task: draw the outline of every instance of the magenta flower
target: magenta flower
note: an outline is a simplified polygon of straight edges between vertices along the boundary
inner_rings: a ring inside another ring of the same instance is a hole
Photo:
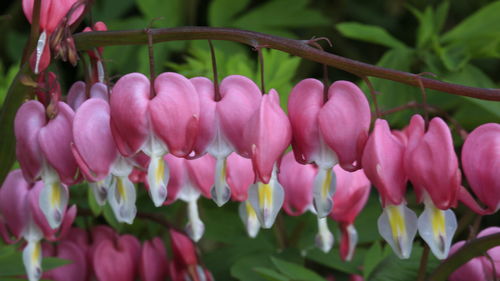
[[[150,196],[156,206],[161,206],[167,197],[167,185],[169,178],[169,172],[162,157],[168,152],[178,157],[187,157],[192,153],[198,132],[199,124],[199,99],[193,84],[182,75],[174,73],[163,73],[154,80],[155,97],[151,92],[150,80],[140,73],[132,73],[124,76],[115,84],[110,101],[111,129],[119,151],[124,157],[130,157],[141,151],[148,155],[151,159],[148,169],[148,180]]]
[[[362,91],[353,83],[346,81],[338,81],[332,84],[328,91],[328,101],[324,96],[324,86],[320,81],[313,79],[305,79],[296,85],[292,91],[289,98],[288,107],[293,133],[292,145],[297,161],[304,163],[316,163],[319,169],[314,186],[314,206],[319,217],[326,217],[330,212],[333,206],[331,197],[335,190],[335,180],[332,175],[332,167],[338,163],[346,170],[355,170],[360,168],[362,151],[368,135],[371,115],[369,105]]]
[[[92,79],[91,77],[93,83],[99,82],[104,83],[105,76],[103,62],[102,64],[103,51],[103,47],[99,47],[87,52],[90,58],[90,64],[89,69],[90,67],[89,73],[91,73]],[[84,28],[83,32],[98,31],[108,31],[107,27],[105,23],[101,21],[97,21],[92,28],[88,27]]]
[[[373,130],[366,144],[363,155],[362,162],[364,172],[379,192],[383,209],[383,213],[378,220],[378,228],[381,235],[389,244],[398,257],[406,259],[410,256],[414,238],[417,231],[417,216],[413,211],[406,207],[405,193],[406,191],[407,177],[404,168],[404,159],[405,147],[398,137],[391,133],[387,120],[377,119]]]
[[[500,183],[498,179],[497,171],[500,166],[500,125],[495,123],[489,123],[480,126],[471,132],[467,138],[462,148],[462,164],[464,172],[471,187],[478,198],[492,211],[497,211],[500,207]]]
[[[171,155],[166,155],[165,160],[169,167],[171,167],[171,179],[168,185],[169,193],[168,203],[172,202],[179,199],[188,203],[188,223],[186,226],[186,231],[191,238],[196,242],[202,237],[205,227],[199,216],[197,201],[201,195],[210,198],[210,188],[214,185],[215,164],[216,160],[210,155],[205,155],[196,159],[188,160],[183,158],[179,158]]]
[[[405,156],[405,170],[414,187],[419,202],[424,202],[425,210],[418,219],[418,228],[420,236],[426,241],[435,256],[440,259],[446,258],[457,226],[456,216],[449,208],[457,206],[458,195],[461,185],[461,174],[458,168],[458,161],[454,149],[451,133],[445,122],[439,118],[432,118],[426,133],[423,118],[419,115],[413,115],[410,126],[408,146]]]
[[[195,146],[195,153],[200,154],[207,152],[216,158],[215,184],[211,192],[212,198],[219,207],[225,204],[231,197],[231,190],[226,181],[226,159],[231,152],[235,151],[242,155],[249,157],[246,153],[245,139],[243,137],[243,131],[249,119],[259,106],[261,97],[260,91],[256,84],[248,78],[237,75],[233,75],[225,78],[220,84],[220,100],[216,99],[214,91],[214,85],[209,79],[201,77],[192,78],[191,81],[197,90],[200,100],[200,106],[203,110],[200,113],[200,128],[197,140]]]
[[[67,104],[76,112],[79,107],[89,98],[100,98],[108,102],[109,102],[108,90],[106,85],[102,83],[97,83],[93,84],[89,91],[90,97],[88,97],[86,92],[87,88],[87,84],[82,81],[78,81],[73,83],[68,92],[67,99]]]
[[[248,199],[248,188],[254,183],[255,177],[255,172],[254,174],[251,160],[243,157],[234,152],[227,157],[227,171],[226,180],[228,185],[231,190],[231,196],[233,201],[241,202],[239,208],[239,215],[245,226],[248,235],[252,238],[256,237],[260,228],[260,224],[258,220],[257,215],[250,202]]]
[[[173,254],[172,262],[170,264],[169,270],[170,274],[170,278],[174,281],[197,280],[214,281],[211,273],[200,265],[199,264],[194,243],[185,235],[171,228],[169,232],[170,234],[171,246]]]
[[[101,281],[112,281],[116,280],[129,281],[134,281],[137,274],[140,255],[140,242],[134,236],[128,235],[124,235],[115,240],[105,239],[100,241],[97,245],[93,253],[93,266],[97,279]]]
[[[161,281],[165,280],[168,275],[168,263],[166,250],[164,245],[162,241],[159,237],[156,237],[151,240],[145,241],[142,247],[139,268],[139,274],[142,281]]]
[[[252,163],[256,177],[256,183],[251,186],[249,190],[249,199],[256,213],[260,223],[263,228],[270,228],[273,224],[278,213],[283,203],[284,197],[284,191],[277,178],[277,161],[290,143],[291,137],[291,127],[288,118],[281,108],[278,93],[272,88],[268,94],[263,96],[259,108],[250,119],[244,133],[244,138],[247,143],[247,154],[251,155]]]
[[[12,244],[18,242],[21,237],[22,237],[24,229],[29,219],[29,213],[26,211],[29,207],[26,200],[31,187],[31,185],[27,183],[22,174],[21,170],[14,170],[8,174],[0,190],[0,212],[1,216],[0,228],[0,232],[5,242]],[[15,239],[11,239],[12,236]]]
[[[39,23],[41,32],[38,40],[36,49],[31,58],[31,66],[36,75],[46,69],[50,63],[50,51],[48,41],[52,33],[53,33],[70,10],[75,3],[79,2],[76,0],[63,1],[51,0],[41,1],[40,18]],[[32,23],[34,0],[23,0],[22,3],[24,13],[29,22]],[[73,24],[83,12],[84,7],[80,5],[72,14],[68,21],[69,25]]]
[[[279,181],[283,187],[285,194],[283,208],[288,215],[295,216],[301,215],[308,210],[312,210],[314,213],[314,208],[312,207],[313,197],[313,192],[314,180],[318,170],[314,165],[308,164],[301,164],[297,162],[292,152],[288,152],[282,157],[279,169],[279,173],[278,177]],[[318,232],[315,239],[316,246],[324,252],[326,253],[330,251],[334,242],[334,238],[328,227],[327,218],[318,218]]]
[[[341,231],[340,253],[343,260],[350,261],[353,257],[358,238],[357,232],[354,226],[355,219],[364,207],[369,197],[371,184],[362,169],[354,172],[347,172],[337,165],[333,168],[337,179],[337,190],[333,196],[333,200],[335,207],[330,214],[331,218],[339,223]]]
[[[61,223],[62,213],[66,208],[69,194],[65,185],[75,184],[79,179],[77,172],[77,164],[71,152],[72,133],[72,125],[74,114],[73,110],[66,104],[60,101],[56,105],[58,113],[53,119],[48,119],[44,107],[40,102],[32,100],[25,103],[20,107],[16,115],[14,127],[16,138],[16,154],[26,180],[33,182],[40,178],[45,182],[40,199],[40,205],[51,227],[56,229]]]
[[[88,280],[89,276],[89,270],[86,255],[85,249],[79,245],[73,242],[69,241],[61,241],[56,247],[53,253],[48,253],[48,256],[51,256],[71,261],[71,263],[51,270],[44,273],[44,278],[56,281],[63,281],[67,280],[84,281]]]
[[[103,99],[99,93],[106,92],[104,84],[96,83],[91,89],[91,93],[96,92],[95,97],[84,102],[78,109],[75,115],[73,126],[73,136],[74,142],[72,148],[73,153],[86,179],[91,182],[90,184],[98,204],[102,206],[108,198],[116,218],[120,222],[132,223],[136,214],[136,193],[134,185],[128,178],[133,168],[131,161],[123,157],[119,154],[111,132],[110,123],[110,111],[109,104]]]

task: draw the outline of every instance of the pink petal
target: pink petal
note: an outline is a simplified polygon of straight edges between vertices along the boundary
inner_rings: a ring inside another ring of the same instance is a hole
[[[76,281],[86,281],[88,278],[88,266],[84,250],[80,246],[73,242],[67,241],[61,241],[57,246],[57,257],[63,259],[71,261],[71,263],[57,268],[52,270],[46,273],[50,274],[52,280],[57,281],[73,280]]]
[[[288,152],[282,158],[279,169],[278,179],[284,189],[285,193],[283,208],[288,215],[295,216],[303,214],[311,206],[313,198],[313,183],[318,169],[311,165],[305,165],[301,164],[296,161],[292,152]]]
[[[313,162],[318,155],[318,151],[320,144],[320,137],[318,121],[318,115],[324,103],[323,94],[323,83],[315,79],[310,78],[301,81],[291,91],[288,102],[288,112],[293,133],[292,146],[296,157],[299,162]]]
[[[40,176],[42,161],[43,157],[38,140],[39,131],[46,123],[46,118],[44,106],[38,101],[31,100],[23,104],[17,111],[14,123],[14,129],[16,137],[16,157],[18,160],[23,171],[24,176],[28,181],[33,182]]]
[[[264,96],[262,99],[260,108],[257,110],[249,121],[245,129],[244,136],[248,143],[248,150],[252,152],[252,161],[257,178],[264,183],[268,183],[270,179],[273,167],[281,155],[291,142],[291,126],[287,116],[280,107],[278,95],[275,90],[271,90],[269,94]]]
[[[464,172],[470,185],[476,196],[492,210],[497,210],[500,206],[500,183],[497,172],[500,170],[500,125],[495,123],[489,123],[480,126],[471,132],[467,138],[462,148],[462,164]]]
[[[200,191],[206,198],[211,198],[210,189],[214,184],[215,167],[216,161],[214,157],[208,154],[207,154],[199,158],[191,160],[186,160],[186,165],[188,176],[191,181]]]
[[[77,180],[75,177],[77,173],[77,167],[78,167],[71,150],[71,143],[73,139],[72,134],[72,125],[74,117],[74,112],[66,103],[60,102],[58,104],[58,113],[55,118],[49,121],[46,126],[41,129],[40,130],[38,138],[40,145],[42,151],[49,164],[56,170],[62,182],[69,185],[74,184]]]
[[[139,271],[140,275],[142,281],[162,281],[166,279],[168,271],[167,270],[168,266],[167,255],[165,247],[161,239],[156,237],[151,240],[145,241],[142,247],[140,265]]]
[[[243,133],[245,127],[251,117],[259,107],[261,98],[261,93],[257,85],[249,79],[243,76],[235,75],[231,75],[222,80],[220,84],[220,91],[222,98],[217,104],[217,114],[222,132],[226,138],[236,150],[239,154],[249,158],[251,154],[247,150],[247,145]]]
[[[399,139],[392,135],[386,120],[380,119],[376,119],[374,129],[367,142],[364,151],[362,159],[362,165],[365,173],[368,178],[378,190],[381,196],[382,204],[384,207],[388,204],[394,205],[398,205],[405,201],[405,197],[407,178],[403,165],[404,153],[404,148]]]
[[[101,99],[94,98],[86,101],[79,109],[75,115],[73,126],[73,133],[74,145],[80,157],[76,157],[79,165],[87,178],[93,181],[98,181],[102,180],[109,174],[111,166],[116,159],[118,154],[111,132],[110,125],[110,115],[108,103]]]
[[[118,80],[113,89],[113,94],[111,95],[110,102],[111,127],[114,139],[121,154],[128,157],[133,155],[139,151],[147,139],[150,132],[149,123],[147,113],[150,94],[150,83],[148,78],[142,74],[138,73],[132,73],[124,76]]]
[[[189,155],[192,150],[196,140],[199,126],[200,111],[199,100],[196,90],[191,82],[182,75],[174,73],[163,73],[156,78],[155,83],[156,96],[150,103],[149,108],[151,121],[156,135],[167,145],[169,152],[179,157],[185,157]]]
[[[173,259],[174,263],[182,267],[186,267],[198,264],[195,245],[186,235],[175,230],[171,228],[169,232],[170,234],[171,244],[173,255]]]
[[[329,216],[337,222],[341,222],[347,225],[353,224],[355,219],[364,207],[369,197],[371,184],[362,169],[354,172],[348,172],[342,169],[340,166],[336,165],[334,169],[337,181],[337,188],[332,198],[335,206]]]
[[[20,238],[28,219],[28,206],[26,202],[30,186],[25,180],[20,169],[9,172],[0,190],[0,213],[11,235],[13,235],[16,239]]]
[[[413,147],[412,144],[412,139],[409,140],[408,151],[405,157],[406,170],[408,177],[415,187],[426,191],[430,196],[434,204],[440,209],[444,210],[456,206],[458,192],[461,185],[461,176],[458,167],[458,161],[454,149],[451,133],[445,122],[439,118],[433,118],[430,123],[428,131],[418,141]],[[420,196],[419,201],[424,200]]]
[[[168,192],[166,201],[163,203],[166,205],[170,204],[177,200],[179,192],[184,185],[186,181],[186,167],[185,165],[186,159],[177,157],[167,153],[164,157],[170,172],[170,176],[169,181],[167,187]]]
[[[352,171],[360,168],[361,157],[364,146],[368,136],[368,132],[370,125],[371,114],[368,102],[362,91],[353,83],[346,81],[337,81],[330,86],[329,91],[329,101],[324,105],[319,114],[319,123],[320,129],[326,143],[337,155],[342,168]]]
[[[77,110],[83,102],[87,99],[86,94],[86,86],[85,82],[81,81],[78,81],[73,84],[72,85],[68,92],[67,99],[67,104],[76,112]]]
[[[195,77],[190,80],[194,87],[195,87],[199,97],[200,108],[199,129],[196,142],[194,148],[196,154],[203,154],[214,139],[216,131],[216,103],[214,100],[214,87],[213,83],[209,79],[202,77]]]
[[[92,86],[90,90],[90,97],[93,98],[98,98],[103,100],[109,103],[109,100],[108,89],[106,85],[102,83],[98,82],[93,85]]]
[[[117,280],[126,281],[135,281],[135,273],[137,264],[134,263],[134,259],[132,257],[127,251],[127,249],[122,247],[123,246],[119,241],[117,246],[114,245],[116,241],[108,240],[102,240],[96,247],[93,256],[93,266],[97,279],[101,281],[113,281]]]
[[[253,167],[250,159],[239,156],[238,154],[233,152],[227,158],[226,166],[227,178],[226,176],[227,183],[231,190],[231,194],[232,200],[242,202],[248,200],[248,189],[255,179],[255,175],[253,171]]]

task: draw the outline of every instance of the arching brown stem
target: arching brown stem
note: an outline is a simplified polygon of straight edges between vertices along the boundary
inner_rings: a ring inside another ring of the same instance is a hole
[[[357,61],[316,49],[302,40],[295,40],[256,32],[227,28],[199,27],[177,27],[171,28],[151,29],[154,43],[181,40],[222,40],[238,42],[252,46],[264,46],[281,51],[310,60],[325,64],[360,76],[370,76],[394,81],[418,87],[419,83],[416,74],[385,68]],[[85,50],[101,46],[143,44],[147,44],[147,35],[141,30],[129,30],[125,31],[107,31],[78,33],[73,36],[78,49]],[[420,79],[424,88],[436,90],[456,95],[467,96],[480,99],[500,101],[500,89],[493,89],[472,87],[439,81],[431,78],[421,77]]]

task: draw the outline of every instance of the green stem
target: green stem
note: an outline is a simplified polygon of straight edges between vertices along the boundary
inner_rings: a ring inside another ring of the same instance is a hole
[[[278,50],[313,61],[326,64],[361,77],[368,76],[390,80],[418,87],[420,80],[424,88],[432,89],[456,95],[473,97],[480,99],[500,101],[500,89],[492,89],[472,87],[444,82],[410,73],[381,67],[353,60],[316,49],[308,45],[306,40],[295,40],[256,32],[227,28],[199,27],[179,27],[175,28],[169,28],[151,29],[154,43],[181,40],[222,40],[238,42],[249,45],[255,48],[262,46]],[[148,42],[146,34],[141,30],[89,32],[74,34],[75,44],[79,50],[86,50],[102,46],[144,44]]]
[[[448,276],[452,273],[458,268],[465,263],[475,257],[484,255],[487,250],[496,246],[500,246],[500,233],[494,234],[475,239],[467,243],[461,248],[456,252],[441,263],[428,278],[429,281],[443,281],[447,280]]]

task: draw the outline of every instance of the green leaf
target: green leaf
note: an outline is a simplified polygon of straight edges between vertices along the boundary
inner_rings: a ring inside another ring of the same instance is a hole
[[[102,212],[103,207],[99,205],[96,200],[93,192],[91,188],[87,185],[87,186],[88,204],[94,216],[99,216]]]
[[[123,227],[123,223],[119,223],[116,218],[112,209],[108,201],[105,206],[103,208],[103,215],[108,224],[112,227],[119,232]]]
[[[434,15],[434,10],[429,6],[422,12],[410,6],[406,7],[411,11],[418,20],[419,24],[417,31],[417,48],[422,48],[429,44],[434,36],[436,36],[435,22]]]
[[[279,259],[277,258],[271,257],[272,262],[278,269],[281,272],[290,278],[294,280],[313,281],[324,281],[326,280],[316,273],[300,265]]]
[[[368,280],[373,281],[412,281],[416,280],[420,263],[420,259],[423,252],[422,248],[417,244],[413,246],[412,253],[409,259],[405,260],[399,259],[392,251],[388,245],[386,247],[384,251],[388,253],[372,272]],[[427,272],[431,272],[440,262],[430,253],[427,268]]]
[[[456,71],[464,67],[468,63],[470,59],[470,55],[468,53],[466,49],[463,45],[456,44],[452,45],[440,49],[440,57],[444,64],[446,68],[450,71]]]
[[[460,41],[467,41],[473,38],[500,34],[500,29],[497,27],[500,26],[500,1],[494,1],[494,2],[482,8],[467,18],[450,31],[443,35],[442,40],[443,42]]]
[[[466,48],[468,54],[472,57],[500,57],[500,29],[497,27],[500,26],[500,1],[496,1],[484,7],[463,21],[457,26],[446,34],[444,34],[441,41],[443,45],[461,45]]]
[[[262,3],[254,8],[241,13],[245,3],[232,3],[228,6],[227,1],[219,1],[213,4],[217,9],[211,7],[210,14],[210,23],[218,25],[223,23],[227,27],[232,27],[288,37],[295,37],[290,31],[291,28],[301,28],[317,26],[325,26],[330,24],[330,20],[317,10],[308,7],[310,0],[294,0],[292,6],[288,0],[273,0]],[[226,12],[225,7],[228,7],[230,15],[220,15]]]
[[[22,252],[16,249],[15,245],[8,246],[4,246],[0,251],[0,276],[2,281],[4,277],[12,277],[26,274],[25,273],[25,270],[22,257]],[[44,271],[47,271],[71,263],[71,261],[69,260],[51,257],[44,257],[42,261],[42,267]]]
[[[352,261],[343,261],[340,257],[340,253],[338,248],[334,248],[329,253],[325,253],[317,249],[312,250],[307,252],[307,258],[316,262],[323,265],[342,272],[349,274],[361,274],[359,268],[362,264],[362,258],[366,251],[363,249],[357,249]]]
[[[363,270],[363,275],[365,280],[369,279],[368,278],[372,272],[383,259],[384,257],[382,250],[382,247],[381,247],[379,242],[374,242],[368,251],[365,256]]]
[[[181,0],[137,0],[136,2],[139,9],[143,13],[147,20],[152,21],[152,20],[162,18],[154,22],[152,26],[171,27],[182,25],[184,21],[184,13],[179,11],[183,11],[185,1]]]
[[[272,269],[267,268],[263,267],[258,267],[254,268],[255,273],[256,272],[261,276],[267,280],[274,281],[286,281],[290,280],[290,279],[283,275]]]
[[[249,0],[237,0],[239,1],[231,0],[215,0],[211,2],[208,13],[209,21],[210,26],[217,26],[222,27],[230,25],[235,17],[249,4]]]
[[[269,260],[269,253],[260,253],[258,254],[248,255],[241,258],[232,265],[230,269],[231,276],[239,280],[244,281],[266,281],[266,279],[262,277],[258,273],[253,270],[256,268],[269,266],[270,261]]]
[[[391,35],[384,29],[382,27],[370,25],[354,22],[344,22],[336,25],[336,27],[339,31],[344,36],[352,39],[364,41],[381,45],[391,48],[407,48],[406,45]]]
[[[442,29],[446,20],[448,13],[450,4],[451,3],[447,0],[439,4],[435,11],[435,27],[436,33],[439,33]]]

